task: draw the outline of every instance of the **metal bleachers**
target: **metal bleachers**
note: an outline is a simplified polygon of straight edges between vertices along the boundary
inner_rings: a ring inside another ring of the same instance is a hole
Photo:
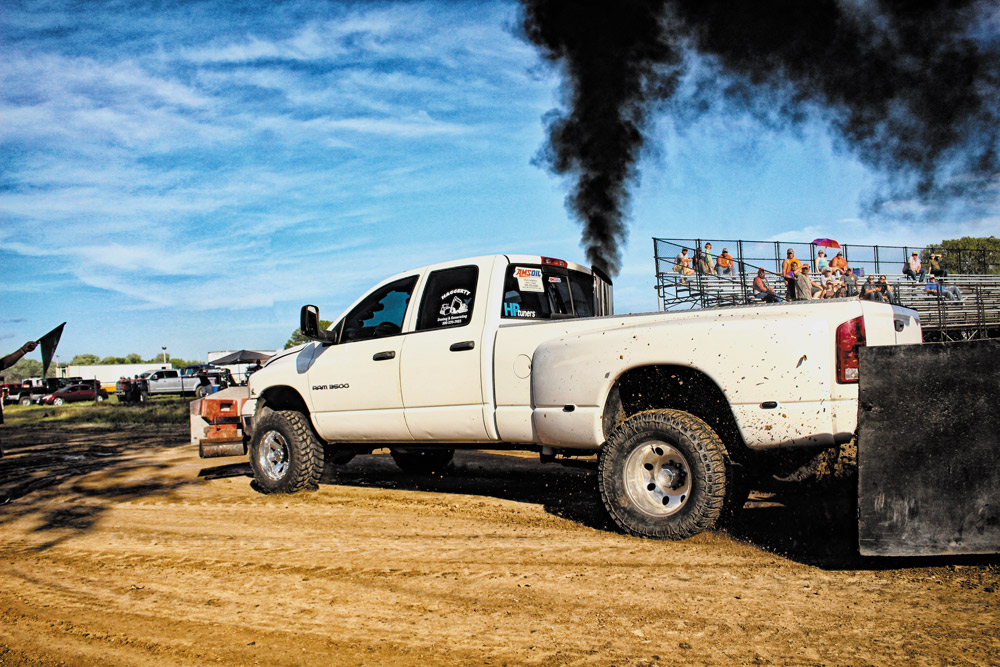
[[[898,263],[885,259],[876,264],[861,259],[850,262],[857,267],[857,286],[863,285],[865,272],[886,276],[893,293],[893,302],[916,310],[920,315],[925,340],[963,340],[1000,337],[1000,274],[986,273],[951,274],[940,279],[942,285],[958,287],[962,295],[962,300],[952,300],[943,291],[927,292],[927,283],[908,279],[900,273]],[[702,240],[668,239],[654,239],[658,303],[660,310],[724,307],[758,302],[753,296],[752,284],[758,269],[763,267],[772,288],[781,296],[785,296],[785,281],[776,271],[780,270],[780,258],[787,247],[795,247],[797,256],[808,262],[816,257],[816,248],[799,248],[802,244],[780,244],[773,242],[725,241],[728,247],[737,249],[733,274],[724,276],[696,273],[685,277],[673,270],[673,257],[684,247],[701,250]],[[909,248],[872,247],[871,253],[876,258],[905,253]],[[859,292],[853,286],[849,286],[850,295],[855,296]],[[889,267],[895,271],[877,271]],[[719,250],[723,242],[716,242]],[[862,255],[855,249],[855,256]]]

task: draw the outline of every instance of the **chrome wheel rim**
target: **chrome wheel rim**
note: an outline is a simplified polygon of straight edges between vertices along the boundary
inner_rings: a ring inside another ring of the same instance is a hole
[[[670,516],[684,507],[690,497],[692,486],[690,465],[684,455],[675,446],[660,440],[653,440],[642,443],[629,454],[624,467],[625,490],[633,504],[641,511],[651,516],[658,517]]]
[[[289,451],[285,438],[278,431],[270,431],[262,438],[257,458],[260,470],[271,480],[280,481],[286,473],[289,462]]]

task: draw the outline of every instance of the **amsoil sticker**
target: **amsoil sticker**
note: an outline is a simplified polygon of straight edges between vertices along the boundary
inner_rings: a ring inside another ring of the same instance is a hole
[[[442,295],[439,315],[436,319],[439,326],[453,326],[465,324],[471,315],[469,307],[472,299],[472,294],[470,290],[460,288],[456,288]]]
[[[517,278],[518,282],[519,291],[524,292],[544,292],[544,285],[542,281],[542,274],[541,269],[521,267],[515,267],[513,276]]]

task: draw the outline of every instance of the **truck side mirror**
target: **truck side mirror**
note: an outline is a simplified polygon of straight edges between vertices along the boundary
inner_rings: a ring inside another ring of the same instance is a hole
[[[313,305],[307,305],[302,307],[300,314],[300,330],[305,338],[326,343],[334,343],[336,339],[327,331],[320,328],[319,321],[319,310],[317,306]]]

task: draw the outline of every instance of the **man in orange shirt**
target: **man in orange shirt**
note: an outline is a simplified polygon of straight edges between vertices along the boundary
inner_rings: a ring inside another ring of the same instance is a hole
[[[715,268],[716,273],[720,278],[724,275],[732,275],[733,271],[734,261],[728,250],[724,248],[722,252],[718,257],[716,261]]]
[[[795,276],[794,272],[796,268],[801,266],[801,262],[794,255],[794,250],[789,248],[786,254],[786,258],[783,262],[781,271],[786,283],[787,293],[787,300],[796,300]]]

